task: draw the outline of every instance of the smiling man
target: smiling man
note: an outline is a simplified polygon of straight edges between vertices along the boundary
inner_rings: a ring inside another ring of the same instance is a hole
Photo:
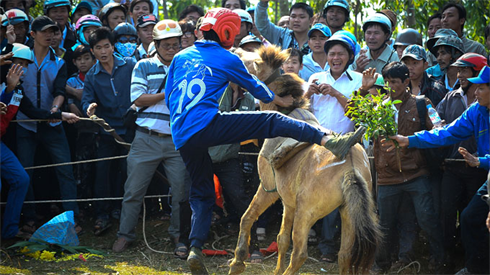
[[[256,7],[255,24],[260,33],[271,43],[277,45],[283,49],[292,48],[298,49],[305,55],[311,52],[310,48],[308,45],[308,32],[313,22],[313,10],[307,3],[296,3],[290,8],[289,19],[289,30],[275,25],[269,20],[267,12],[269,0],[261,0]]]
[[[344,31],[333,34],[324,44],[324,51],[328,62],[326,71],[313,74],[309,79],[309,88],[305,96],[310,99],[310,108],[322,127],[326,128],[338,133],[348,133],[354,131],[354,124],[345,114],[344,109],[348,100],[354,92],[361,87],[362,75],[348,69],[349,65],[353,62],[356,49],[356,42],[351,39]],[[340,232],[340,216],[338,208],[331,213],[323,218],[322,238],[318,246],[322,254],[321,259],[322,262],[335,262],[339,248],[336,244],[337,242],[335,238]]]
[[[351,19],[349,18],[350,12],[349,3],[345,0],[328,0],[324,8],[323,13],[326,18],[327,24],[333,34],[343,28],[346,22],[347,22]]]
[[[376,68],[376,72],[381,72],[384,66],[389,63],[395,61],[399,61],[398,55],[396,53],[392,48],[387,45],[387,43],[391,38],[392,28],[392,24],[389,18],[385,15],[381,13],[377,13],[367,18],[363,24],[364,37],[368,50],[366,51],[362,50],[360,54],[356,56],[356,60],[353,64],[353,68],[358,72],[362,72],[368,68]]]
[[[95,114],[114,128],[117,134],[127,141],[132,141],[132,136],[123,125],[122,117],[131,104],[130,96],[131,78],[132,71],[135,65],[135,60],[131,57],[124,58],[114,54],[114,36],[108,27],[101,27],[90,34],[89,39],[91,50],[98,62],[89,70],[85,77],[85,82],[82,100],[82,107],[89,117]],[[94,196],[99,198],[113,196],[120,197],[123,193],[123,185],[126,174],[126,160],[115,160],[111,161],[96,162],[96,177],[94,187]],[[115,142],[114,138],[108,133],[101,130],[97,158],[111,157],[126,154],[127,150]],[[111,205],[108,201],[100,201],[95,203],[96,215],[97,220],[94,229],[95,235],[98,235],[110,227],[109,216]],[[120,171],[122,176],[112,185],[108,184],[111,180],[110,175],[116,175]],[[119,216],[119,205],[114,205],[113,218]]]
[[[486,51],[483,45],[473,40],[466,38],[466,36],[463,32],[466,19],[466,10],[464,6],[458,3],[448,3],[442,7],[441,12],[442,15],[441,20],[442,28],[445,28],[454,30],[462,41],[466,52],[470,52],[477,53],[482,55],[486,55]]]

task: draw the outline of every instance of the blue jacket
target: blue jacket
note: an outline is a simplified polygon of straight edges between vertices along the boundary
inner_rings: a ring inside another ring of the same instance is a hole
[[[115,129],[117,134],[122,135],[126,133],[126,129],[123,125],[123,116],[131,105],[130,92],[132,71],[136,63],[133,58],[121,58],[114,54],[114,64],[113,71],[109,73],[103,69],[102,65],[98,62],[88,71],[85,77],[82,99],[82,103],[83,113],[85,113],[91,103],[98,103],[95,114],[99,117],[104,119],[111,127]]]
[[[166,96],[165,100],[170,112],[172,136],[177,150],[181,147],[196,133],[208,126],[218,112],[219,100],[227,87],[229,80],[246,89],[255,97],[266,103],[271,102],[274,98],[274,94],[259,80],[254,76],[249,74],[247,69],[238,56],[222,48],[218,43],[211,41],[197,41],[194,46],[185,49],[175,56],[170,66],[165,90]]]
[[[477,142],[479,160],[480,162],[480,167],[489,170],[490,164],[490,153],[489,114],[489,109],[476,103],[474,103],[457,119],[450,124],[441,129],[436,129],[429,131],[421,131],[409,137],[409,147],[424,148],[432,148],[449,145],[465,140],[472,136],[474,136]]]

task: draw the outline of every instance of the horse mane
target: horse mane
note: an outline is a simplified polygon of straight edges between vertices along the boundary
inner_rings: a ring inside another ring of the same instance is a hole
[[[273,45],[266,47],[262,47],[257,50],[257,54],[258,54],[260,58],[262,63],[273,70],[275,70],[282,66],[283,63],[288,59],[290,54],[287,50],[283,51],[278,47],[274,45]]]
[[[292,111],[297,108],[308,109],[310,104],[308,99],[304,97],[303,98],[304,92],[303,88],[304,80],[297,75],[293,73],[286,73],[277,78],[272,84],[271,82],[271,88],[276,95],[282,97],[287,95],[291,95],[294,100],[291,106],[286,108],[277,106],[278,111],[284,113],[288,113]]]

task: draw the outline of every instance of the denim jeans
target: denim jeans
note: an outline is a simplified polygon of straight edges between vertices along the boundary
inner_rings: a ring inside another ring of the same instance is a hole
[[[461,214],[461,234],[462,240],[465,250],[465,264],[468,270],[472,274],[489,274],[489,233],[485,223],[489,210],[489,206],[481,198],[482,195],[488,194],[487,187],[488,182],[485,182],[473,197],[468,205]]]
[[[44,123],[39,123],[37,127],[37,132],[32,132],[25,129],[21,126],[17,127],[17,150],[18,158],[23,167],[30,167],[34,165],[34,158],[37,146],[41,145],[45,147],[49,153],[53,163],[62,163],[71,161],[71,156],[68,143],[62,125],[52,127]],[[74,178],[72,165],[55,166],[55,170],[59,185],[61,197],[63,199],[77,199],[77,186]],[[35,204],[25,204],[23,210],[26,221],[36,221]],[[78,206],[76,202],[65,202],[62,204],[65,211],[72,210],[76,216],[79,211]],[[35,200],[35,196],[32,183],[31,183],[25,200]],[[27,172],[32,179],[33,170],[28,170]]]
[[[412,200],[418,224],[427,233],[429,241],[431,254],[433,258],[436,262],[441,263],[444,257],[443,242],[440,223],[435,212],[433,198],[432,198],[430,182],[427,176],[422,176],[408,182],[399,184],[378,186],[378,198],[377,198],[380,223],[385,235],[381,246],[378,250],[377,260],[378,266],[384,269],[388,269],[391,265],[391,258],[392,250],[396,241],[394,238],[396,230],[396,223],[399,211],[402,196],[409,196]]]
[[[208,147],[217,145],[234,143],[256,138],[270,138],[279,136],[290,137],[300,141],[320,144],[321,140],[325,133],[307,123],[289,118],[276,112],[237,112],[224,114],[218,113],[208,126],[191,137],[179,150],[188,170],[192,180],[190,192],[190,203],[193,214],[192,215],[190,239],[192,247],[202,248],[207,238],[211,223],[212,209],[215,202],[215,196],[212,161],[208,152]]]
[[[340,235],[341,225],[341,221],[340,214],[338,208],[329,214],[322,219],[322,230],[321,239],[318,245],[319,250],[321,251],[322,255],[331,254],[337,254],[339,250],[338,239]]]
[[[127,173],[127,166],[126,159],[123,158],[96,162],[96,168],[94,188],[94,198],[122,197],[124,193],[124,182],[126,181]],[[101,134],[98,143],[97,154],[97,158],[104,158],[118,156],[127,154],[129,152],[124,147],[116,142],[112,136],[104,134]],[[95,201],[94,204],[96,218],[101,219],[108,220],[111,208],[121,209],[121,201]],[[127,141],[123,135],[121,137]]]
[[[1,161],[0,160],[1,174],[2,178],[4,178],[10,186],[5,209],[1,231],[2,238],[7,239],[15,237],[19,229],[19,221],[22,208],[29,186],[29,176],[11,150],[1,141],[0,155]],[[0,191],[1,189],[1,178],[0,180]]]

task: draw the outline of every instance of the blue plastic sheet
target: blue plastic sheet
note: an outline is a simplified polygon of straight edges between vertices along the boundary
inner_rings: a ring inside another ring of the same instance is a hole
[[[39,228],[32,236],[30,240],[31,241],[35,242],[35,238],[36,239],[42,240],[52,244],[75,246],[79,246],[79,240],[75,230],[74,214],[73,211],[67,211],[61,214],[60,214],[49,221]]]

